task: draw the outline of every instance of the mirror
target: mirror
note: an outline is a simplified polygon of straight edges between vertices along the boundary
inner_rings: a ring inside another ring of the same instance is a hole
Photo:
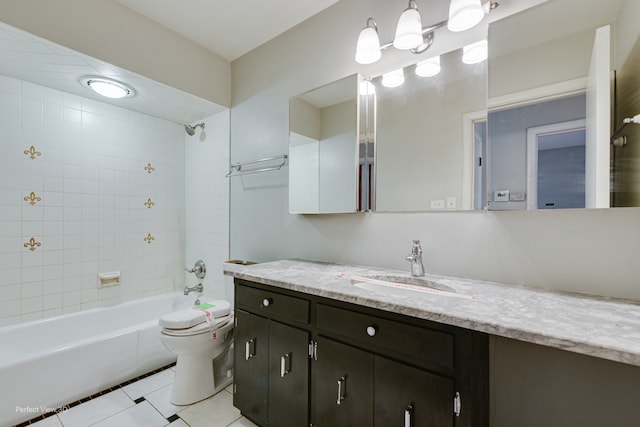
[[[310,91],[290,99],[289,136],[289,212],[295,214],[344,213],[357,211],[359,181],[357,172],[358,156],[358,88],[359,76],[353,75]]]
[[[487,61],[473,64],[462,63],[463,49],[459,49],[440,55],[440,72],[432,76],[420,76],[428,73],[417,71],[417,66],[430,59],[428,53],[420,56],[420,63],[408,66],[394,72],[404,76],[404,83],[397,87],[385,87],[385,74],[371,79],[376,91],[376,187],[375,210],[385,212],[404,212],[440,210],[464,210],[473,209],[474,189],[473,163],[475,121],[486,116],[487,84]]]
[[[634,124],[625,127],[617,137],[627,139],[616,145],[611,144],[612,129],[619,128],[623,119],[640,113],[639,83],[637,78],[638,44],[640,29],[636,24],[640,11],[640,5],[634,0],[551,0],[491,24],[489,30],[489,92],[487,180],[486,200],[488,208],[500,210],[580,208],[640,205],[640,179],[640,166],[636,166],[640,131]]]

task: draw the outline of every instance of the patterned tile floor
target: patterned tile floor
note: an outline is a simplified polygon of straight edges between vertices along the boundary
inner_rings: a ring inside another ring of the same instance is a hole
[[[172,367],[118,388],[29,425],[40,427],[153,427],[169,426],[176,427],[257,427],[253,423],[241,416],[240,412],[232,404],[231,386],[208,399],[186,406],[176,406],[171,404],[169,399],[175,373]]]

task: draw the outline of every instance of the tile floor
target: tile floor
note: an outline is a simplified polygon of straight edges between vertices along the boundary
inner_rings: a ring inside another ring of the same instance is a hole
[[[132,383],[73,407],[65,411],[30,425],[40,427],[86,427],[90,426],[103,427],[159,427],[163,426],[180,427],[257,427],[243,416],[232,404],[231,386],[208,399],[186,406],[173,406],[169,400],[175,372],[173,367]]]

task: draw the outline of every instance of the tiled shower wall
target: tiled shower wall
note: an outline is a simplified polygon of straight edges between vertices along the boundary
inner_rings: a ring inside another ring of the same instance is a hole
[[[0,326],[139,298],[173,290],[183,284],[184,238],[184,129],[177,124],[0,75]],[[98,273],[120,271],[121,277],[119,286],[98,288]]]
[[[222,269],[224,261],[228,260],[229,230],[229,178],[225,177],[229,167],[229,111],[227,110],[206,118],[204,132],[197,128],[195,136],[185,136],[185,205],[186,209],[185,216],[185,264],[191,268],[198,259],[202,259],[207,267],[207,273],[203,281],[204,295],[214,298],[232,300],[233,296],[225,293],[224,280]],[[185,285],[192,286],[199,282],[193,274],[185,274]]]

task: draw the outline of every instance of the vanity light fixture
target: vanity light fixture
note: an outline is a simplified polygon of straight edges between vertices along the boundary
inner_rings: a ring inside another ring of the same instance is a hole
[[[441,69],[441,64],[440,57],[439,55],[417,63],[415,70],[416,75],[423,77],[431,77],[435,76],[440,73]]]
[[[488,55],[488,44],[487,40],[482,40],[463,47],[463,51],[462,62],[466,64],[476,64],[481,62],[487,59]]]
[[[400,86],[404,83],[405,79],[404,74],[404,68],[400,68],[393,71],[383,74],[381,81],[381,83],[384,87],[391,88],[395,88]]]
[[[79,80],[84,87],[91,89],[97,93],[105,97],[116,99],[134,96],[136,92],[132,87],[126,84],[110,78],[99,76],[85,76]]]
[[[409,50],[413,53],[421,53],[427,50],[433,42],[435,30],[448,25],[449,31],[465,31],[475,26],[492,10],[498,6],[497,2],[490,0],[483,5],[480,0],[451,0],[449,11],[449,20],[440,22],[431,26],[423,28],[416,1],[409,0],[408,6],[401,14],[396,28],[395,39],[391,42],[381,45],[376,22],[371,16],[367,19],[365,28],[361,30],[357,42],[355,58],[356,62],[364,65],[374,63],[382,57],[382,51],[392,46],[401,50]]]

